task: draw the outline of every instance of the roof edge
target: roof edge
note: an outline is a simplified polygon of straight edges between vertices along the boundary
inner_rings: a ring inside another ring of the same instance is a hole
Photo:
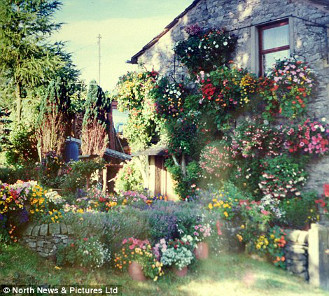
[[[162,32],[155,37],[148,43],[137,53],[133,56],[132,56],[131,60],[128,60],[127,63],[136,64],[138,64],[138,57],[142,55],[145,51],[152,47],[154,44],[158,42],[161,37],[165,35],[168,31],[176,25],[180,19],[184,16],[200,2],[203,0],[194,0],[191,5],[190,5],[181,13],[170,23],[166,26]]]
[[[165,27],[163,31],[155,37],[148,43],[137,53],[133,56],[132,55],[131,60],[128,60],[127,63],[134,64],[138,64],[138,58],[146,51],[159,41],[159,39],[163,36],[172,28],[177,24],[180,19],[184,16],[200,2],[203,0],[194,0],[192,4],[190,5],[180,14],[169,24]],[[329,4],[325,1],[329,1],[327,0],[305,0],[303,1],[314,5],[318,8],[328,13],[329,9]]]

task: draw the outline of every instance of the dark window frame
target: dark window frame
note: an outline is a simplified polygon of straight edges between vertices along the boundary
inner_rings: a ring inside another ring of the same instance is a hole
[[[259,27],[258,27],[259,47],[259,68],[260,76],[264,76],[264,61],[263,56],[266,54],[282,51],[286,50],[290,50],[291,46],[290,45],[290,37],[289,40],[289,44],[284,46],[276,47],[264,50],[263,47],[263,33],[265,30],[274,28],[287,25],[289,26],[289,19],[285,19],[276,22],[263,25]]]

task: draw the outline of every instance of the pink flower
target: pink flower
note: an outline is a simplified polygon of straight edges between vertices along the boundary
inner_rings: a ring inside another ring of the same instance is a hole
[[[269,215],[270,213],[270,212],[265,210],[261,210],[261,213],[265,215]]]

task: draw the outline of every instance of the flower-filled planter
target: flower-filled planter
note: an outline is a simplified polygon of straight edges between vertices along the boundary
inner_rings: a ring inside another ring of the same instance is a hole
[[[188,69],[192,73],[196,73],[202,70],[208,72],[221,65],[226,64],[229,60],[235,48],[237,40],[236,36],[230,34],[222,29],[213,29],[203,30],[197,25],[186,27],[186,31],[189,35],[188,39],[178,42],[175,47],[174,50],[180,60]]]
[[[179,270],[181,270],[186,267],[192,263],[195,257],[194,256],[193,251],[195,247],[195,243],[193,237],[190,235],[185,235],[180,239],[169,240],[169,242],[166,242],[165,239],[161,239],[159,243],[155,245],[155,253],[158,258],[160,258],[161,263],[165,266],[172,266]]]
[[[124,240],[123,239],[121,251],[115,254],[115,267],[122,271],[127,270],[132,278],[139,281],[144,280],[144,277],[149,277],[156,281],[158,277],[164,275],[162,268],[163,264],[159,262],[153,253],[152,248],[148,240],[140,240],[132,237]]]
[[[128,272],[131,278],[136,281],[145,281],[146,279],[145,275],[144,274],[143,269],[141,264],[135,261],[134,261],[130,263],[128,268]]]
[[[183,267],[180,269],[176,267],[173,267],[173,270],[174,274],[178,276],[178,277],[182,277],[186,276],[188,271],[188,267],[186,266],[184,267]]]
[[[276,110],[275,112],[279,112],[283,116],[289,118],[295,118],[306,113],[306,108],[315,85],[314,76],[307,64],[303,62],[292,59],[287,60],[279,61],[278,60],[268,77],[275,82],[272,91],[275,92],[275,96],[274,101],[272,96],[264,96],[264,100],[269,99],[267,111]],[[272,103],[276,101],[276,105]]]
[[[196,259],[201,260],[203,260],[208,259],[209,255],[209,247],[207,243],[205,242],[200,242],[198,243],[197,243],[196,247],[194,251],[194,252]]]
[[[246,70],[234,68],[230,68],[226,66],[223,66],[208,74],[201,73],[201,77],[199,77],[199,81],[201,84],[202,100],[199,102],[202,107],[206,107],[210,104],[212,108],[222,112],[232,110],[236,110],[246,105],[251,101],[257,86],[257,81],[256,77],[246,71]]]
[[[284,131],[286,137],[285,148],[289,150],[289,152],[294,153],[299,153],[316,156],[323,155],[329,151],[329,125],[325,121],[327,120],[324,118],[320,121],[308,119],[301,124],[287,128]]]

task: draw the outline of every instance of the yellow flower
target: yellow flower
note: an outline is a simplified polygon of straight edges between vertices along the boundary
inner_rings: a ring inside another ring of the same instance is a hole
[[[211,209],[213,208],[213,205],[210,203],[209,202],[208,208]]]
[[[226,217],[228,217],[228,214],[225,210],[224,215]]]

